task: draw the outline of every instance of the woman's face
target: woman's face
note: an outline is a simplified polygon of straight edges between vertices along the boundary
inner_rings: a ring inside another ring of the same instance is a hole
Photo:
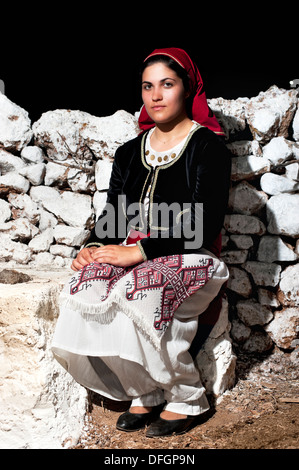
[[[147,67],[144,71],[142,77],[142,98],[148,114],[153,121],[157,124],[168,124],[182,117],[186,116],[185,103],[187,94],[184,88],[182,79],[171,69],[163,63],[158,62]]]

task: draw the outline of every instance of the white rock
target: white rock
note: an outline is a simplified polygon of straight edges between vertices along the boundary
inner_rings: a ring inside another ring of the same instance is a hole
[[[40,217],[40,211],[37,204],[30,198],[28,194],[22,194],[10,193],[8,196],[8,200],[13,207],[18,210],[18,217],[26,217],[34,226],[39,221]]]
[[[234,156],[246,156],[252,154],[251,149],[251,141],[245,140],[247,141],[241,141],[231,142],[227,144],[227,147]]]
[[[221,310],[218,320],[212,329],[209,335],[210,340],[211,339],[215,339],[219,338],[230,330],[229,313],[229,305],[227,299],[223,296]]]
[[[118,111],[114,115],[106,117],[96,117],[84,112],[79,111],[61,110],[55,110],[43,114],[39,120],[32,126],[36,142],[40,147],[45,148],[49,157],[59,160],[66,160],[72,153],[80,163],[84,162],[88,166],[94,155],[98,158],[103,158],[108,157],[113,158],[116,150],[121,144],[137,136],[140,131],[135,117],[124,111]]]
[[[267,173],[261,176],[260,183],[261,187],[263,191],[269,195],[276,195],[282,193],[290,193],[299,191],[299,183],[292,180],[283,175],[279,175],[272,173]]]
[[[46,165],[43,163],[39,163],[35,164],[29,165],[19,170],[19,174],[27,178],[32,185],[41,185],[43,181],[46,169]]]
[[[295,143],[294,141],[293,146],[293,155],[294,159],[299,160],[299,143],[297,142]]]
[[[81,247],[85,242],[90,234],[90,231],[79,228],[66,226],[66,225],[59,224],[54,228],[53,233],[54,237],[57,243],[61,243],[66,245],[70,247]]]
[[[277,286],[280,280],[281,266],[274,263],[267,263],[256,261],[248,261],[243,266],[245,270],[251,274],[253,278],[255,283],[259,286],[269,286],[273,287]]]
[[[261,92],[258,96],[250,99],[245,106],[245,115],[251,131],[255,139],[261,143],[265,143],[269,141],[274,137],[281,136],[288,137],[288,131],[296,109],[297,103],[297,92],[294,90],[287,90],[281,89],[274,85],[265,92]]]
[[[235,371],[236,357],[233,352],[232,347],[231,340],[227,332],[219,338],[215,339],[212,338],[207,340],[197,356],[196,361],[200,372],[200,376],[207,393],[211,394],[217,397],[221,396],[225,391],[233,387],[235,380]]]
[[[282,272],[279,287],[280,290],[279,297],[282,303],[286,305],[299,306],[299,263],[288,267]]]
[[[11,216],[11,214],[10,205],[5,200],[1,199],[0,200],[0,224],[2,224],[9,220]]]
[[[229,243],[230,237],[226,235],[222,235],[222,249],[227,247],[228,243]]]
[[[233,339],[239,343],[244,343],[250,336],[251,332],[251,328],[245,325],[238,319],[233,319],[232,323],[232,327],[230,332]]]
[[[68,169],[64,166],[57,164],[58,163],[49,162],[46,166],[46,171],[45,175],[44,182],[46,186],[50,186],[53,184],[66,179]]]
[[[244,156],[253,155],[258,157],[262,156],[262,150],[260,144],[256,141],[249,141],[245,140],[247,141],[237,141],[227,144],[227,146],[233,155],[238,156]]]
[[[271,234],[284,235],[292,237],[299,237],[299,194],[286,194],[273,195],[267,202],[267,210],[268,230]]]
[[[63,245],[52,245],[50,248],[50,253],[54,255],[55,256],[60,256],[64,258],[74,258],[76,255],[77,251],[73,248],[69,246]]]
[[[0,232],[7,234],[12,241],[16,241],[27,242],[39,233],[39,229],[32,224],[27,218],[21,217],[14,220],[10,221],[5,224],[0,224]]]
[[[29,189],[30,185],[28,180],[19,174],[15,172],[11,172],[1,176],[0,177],[0,192],[7,192],[14,191],[22,193],[26,193]]]
[[[288,178],[297,182],[299,182],[299,163],[294,163],[286,166],[285,171],[285,176]]]
[[[57,186],[61,186],[67,184],[71,188],[73,192],[89,192],[93,193],[96,189],[95,184],[95,177],[94,173],[86,172],[80,169],[76,168],[72,168],[74,162],[68,159],[62,163],[65,164],[60,164],[56,162],[49,162],[46,166],[46,172],[44,181],[46,186],[56,185]]]
[[[40,212],[39,227],[40,231],[42,232],[47,229],[52,227],[53,228],[54,227],[58,224],[58,220],[57,219],[53,214],[42,208],[40,208]]]
[[[265,233],[266,229],[262,221],[254,216],[243,215],[235,214],[225,215],[224,225],[225,229],[229,232],[235,234],[253,234],[262,235]]]
[[[113,158],[118,147],[124,143],[136,137],[140,132],[137,120],[134,116],[123,110],[121,110],[108,117],[92,117],[89,122],[89,125],[83,127],[81,134],[84,140],[88,146],[96,156],[98,158]]]
[[[267,144],[263,148],[263,158],[270,160],[274,164],[279,164],[291,159],[294,153],[293,148],[293,142],[290,141],[281,136],[279,137],[275,137]]]
[[[68,259],[64,258],[61,256],[56,256],[49,252],[40,252],[32,255],[32,261],[27,265],[30,267],[39,270],[46,270],[50,266],[54,269],[58,269],[68,267],[69,263],[70,264]]]
[[[299,107],[296,112],[294,117],[292,127],[293,125],[293,136],[294,140],[299,141]]]
[[[0,93],[0,146],[8,150],[21,151],[30,141],[32,139],[33,133],[31,129],[31,122],[28,113],[23,109],[8,99],[4,94]]]
[[[232,388],[235,382],[235,375],[236,357],[233,352],[231,339],[228,333],[230,326],[228,319],[228,303],[224,301],[218,322],[217,322],[196,358],[196,362],[200,372],[201,379],[208,393],[217,397],[221,395],[230,388]]]
[[[248,275],[244,270],[237,267],[232,266],[230,267],[229,268],[230,276],[228,280],[227,286],[229,289],[246,298],[249,298],[252,293],[252,285]]]
[[[293,248],[287,245],[280,237],[276,236],[265,236],[261,238],[259,245],[257,256],[258,261],[270,263],[274,261],[294,261],[298,259],[298,255],[294,252]]]
[[[285,349],[291,349],[295,347],[298,340],[299,324],[299,308],[290,307],[285,309],[281,311],[276,311],[274,319],[270,324],[265,327],[265,329],[269,335],[278,347]]]
[[[262,141],[262,138],[268,134],[275,132],[279,125],[279,113],[274,113],[271,109],[263,108],[256,112],[253,116],[251,123],[251,130],[253,135],[257,140]]]
[[[50,348],[52,337],[58,314],[58,299],[62,285],[69,275],[68,271],[50,272],[49,265],[44,273],[23,269],[34,279],[28,283],[12,285],[0,285],[1,331],[1,353],[0,374],[1,378],[0,399],[1,426],[0,431],[0,449],[63,449],[65,441],[74,446],[82,433],[87,406],[87,391],[75,382],[71,377],[54,359]]]
[[[230,238],[236,246],[237,248],[242,249],[248,249],[252,247],[253,245],[253,240],[251,236],[245,235],[231,235]]]
[[[98,160],[96,164],[95,171],[95,173],[96,187],[98,191],[104,191],[108,189],[111,175],[112,168],[112,164],[113,163],[106,159],[104,160]]]
[[[27,146],[22,149],[21,154],[21,158],[27,163],[35,164],[40,163],[44,163],[44,154],[41,148],[40,148],[36,146]]]
[[[71,153],[76,154],[80,160],[84,154],[88,159],[92,158],[91,152],[86,148],[84,148],[84,142],[80,135],[79,130],[82,125],[89,121],[89,114],[80,111],[60,110],[55,111],[49,111],[43,114],[39,120],[33,124],[32,128],[34,133],[35,143],[46,151],[49,157],[59,160],[66,160]]]
[[[208,102],[209,106],[214,113],[217,119],[221,125],[227,137],[231,134],[245,129],[246,125],[245,114],[245,106],[249,99],[245,97],[243,98],[239,98],[235,100],[228,100],[221,98],[217,98],[209,99]]]
[[[250,336],[245,342],[242,347],[243,350],[250,353],[264,353],[268,351],[273,348],[273,343],[270,337],[265,333],[261,331],[252,331]]]
[[[72,263],[73,259],[74,258],[67,258],[60,256],[55,256],[54,262],[53,265],[55,268],[59,268],[70,267]]]
[[[230,190],[228,206],[235,212],[242,214],[248,215],[252,215],[260,211],[265,205],[269,197],[264,193],[266,192],[259,191],[254,187],[245,181],[243,181],[234,187]]]
[[[0,169],[1,175],[4,175],[11,172],[15,172],[18,173],[20,169],[26,167],[25,163],[22,160],[22,159],[2,149],[0,149]]]
[[[232,159],[232,163],[231,178],[233,181],[248,180],[255,178],[255,177],[271,170],[271,162],[265,158],[257,157],[253,155],[248,155],[250,156],[234,157]]]
[[[248,252],[247,250],[226,250],[221,252],[221,259],[227,264],[241,264],[245,262],[247,258]]]
[[[261,157],[263,156],[262,148],[258,141],[254,140],[252,141],[251,142],[251,152],[254,156]]]
[[[49,250],[51,244],[53,243],[54,239],[53,234],[53,230],[52,228],[48,228],[41,233],[35,236],[29,243],[29,248],[31,248],[34,253],[44,252]]]
[[[31,187],[30,195],[33,201],[40,203],[43,207],[67,224],[74,227],[88,227],[92,220],[93,212],[91,206],[91,197],[87,195],[74,193],[66,191],[60,193],[57,189],[51,187],[41,186]]]
[[[53,265],[56,268],[62,268],[66,267],[71,268],[71,263],[72,265],[73,258],[67,258],[60,256],[55,256],[54,262]]]
[[[259,288],[258,291],[258,300],[261,305],[265,305],[270,307],[274,307],[276,308],[280,306],[280,303],[277,298],[275,293],[269,290],[263,288]]]
[[[93,196],[93,205],[96,212],[96,221],[102,212],[105,206],[107,198],[107,194],[106,192],[102,192],[96,191]]]
[[[96,189],[95,181],[95,177],[94,174],[88,174],[85,172],[70,168],[67,174],[67,178],[68,184],[74,193],[75,192],[86,192],[93,193]]]
[[[251,299],[249,300],[239,301],[237,304],[237,312],[239,317],[244,324],[248,326],[260,325],[264,325],[270,322],[273,318],[273,314],[271,308],[261,304]]]
[[[30,261],[32,253],[31,249],[25,244],[19,242],[15,242],[10,239],[9,235],[0,233],[0,262],[13,261],[20,264],[26,264]]]
[[[50,253],[46,251],[42,252],[36,252],[38,253],[32,255],[32,261],[29,266],[33,266],[39,269],[45,269],[50,266],[54,266],[55,258],[55,256]]]

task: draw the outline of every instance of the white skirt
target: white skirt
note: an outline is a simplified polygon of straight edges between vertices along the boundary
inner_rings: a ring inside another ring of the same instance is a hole
[[[107,323],[98,322],[97,317],[84,316],[71,307],[62,306],[52,342],[52,350],[56,359],[74,378],[79,383],[89,389],[114,400],[125,401],[132,401],[133,405],[155,406],[166,401],[165,409],[183,414],[197,415],[206,411],[209,407],[204,388],[201,383],[199,373],[188,350],[196,333],[198,324],[198,316],[205,311],[209,304],[217,295],[222,285],[228,278],[228,270],[225,264],[208,252],[204,252],[213,258],[215,270],[212,277],[204,286],[189,297],[178,307],[161,341],[161,350],[156,349],[153,345],[136,325],[133,320],[118,307],[112,320]]]

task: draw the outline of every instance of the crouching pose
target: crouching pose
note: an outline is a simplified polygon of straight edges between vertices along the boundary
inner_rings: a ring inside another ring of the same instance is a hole
[[[117,419],[116,427],[121,431],[134,431],[145,427],[148,438],[186,432],[197,416],[207,411],[209,406],[194,360],[197,351],[196,340],[200,324],[199,319],[218,295],[228,276],[227,266],[219,259],[221,243],[221,231],[228,198],[231,162],[230,155],[221,138],[223,132],[215,117],[208,107],[200,75],[196,66],[185,51],[174,48],[154,50],[143,62],[141,79],[143,106],[139,117],[140,135],[118,148],[115,155],[106,205],[88,240],[72,263],[73,275],[65,286],[61,296],[61,309],[52,344],[54,356],[77,382],[103,396],[116,401],[131,401],[131,407]]]

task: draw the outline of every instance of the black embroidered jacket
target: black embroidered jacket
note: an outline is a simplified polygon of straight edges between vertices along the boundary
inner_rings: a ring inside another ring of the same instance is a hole
[[[144,147],[147,132],[119,147],[116,152],[112,170],[106,205],[93,230],[85,246],[108,244],[120,244],[125,238],[131,228],[151,235],[137,242],[145,260],[165,255],[196,252],[202,247],[212,250],[211,247],[219,235],[222,227],[229,194],[231,165],[231,155],[221,138],[206,128],[200,126],[191,132],[182,150],[176,159],[164,165],[154,168],[146,162]],[[145,216],[143,200],[148,192],[149,206],[147,217]]]

